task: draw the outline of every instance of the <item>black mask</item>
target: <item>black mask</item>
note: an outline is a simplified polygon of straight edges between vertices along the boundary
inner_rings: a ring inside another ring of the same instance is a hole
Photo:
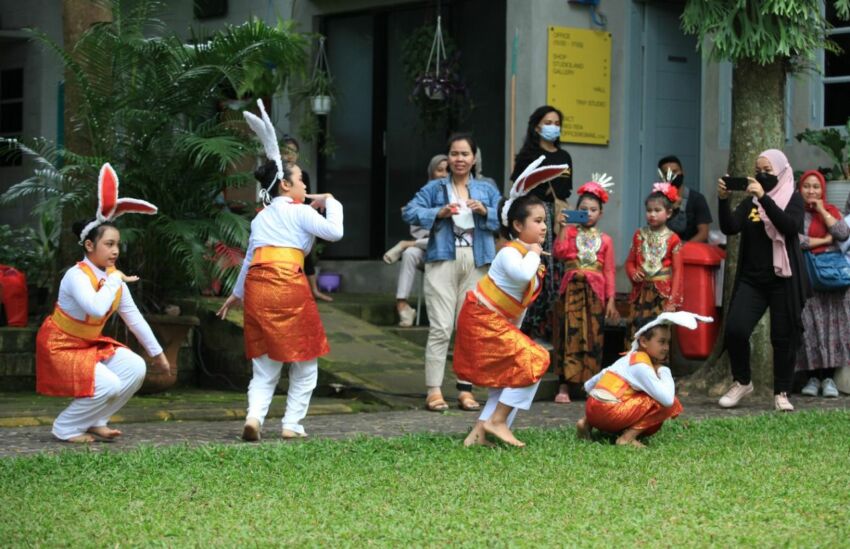
[[[684,177],[683,174],[676,174],[670,182],[671,184],[677,188],[677,189],[682,187],[684,181]]]
[[[756,181],[758,181],[762,185],[764,192],[769,192],[773,190],[778,183],[778,178],[776,175],[764,172],[758,172],[755,176]]]

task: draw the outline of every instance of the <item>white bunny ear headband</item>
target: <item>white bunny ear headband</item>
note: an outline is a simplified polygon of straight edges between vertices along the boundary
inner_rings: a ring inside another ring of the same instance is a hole
[[[258,117],[252,113],[244,111],[243,116],[262,144],[267,158],[275,162],[277,169],[275,180],[266,188],[260,189],[260,197],[263,203],[267,205],[271,203],[271,197],[269,194],[269,189],[275,182],[284,179],[284,174],[283,165],[275,129],[267,114],[261,99],[258,99],[257,102],[262,118]]]
[[[539,185],[562,175],[565,170],[570,169],[568,164],[539,166],[546,159],[545,154],[541,156],[529,164],[527,168],[517,177],[509,193],[508,199],[506,200],[501,213],[501,222],[503,226],[508,227],[508,212],[514,200],[526,194]]]
[[[83,245],[85,238],[89,232],[104,222],[110,222],[119,216],[128,213],[137,213],[151,215],[157,213],[157,207],[147,201],[129,198],[118,198],[119,179],[111,164],[107,163],[101,167],[98,180],[98,206],[95,219],[87,224],[81,232],[79,244]]]
[[[713,318],[685,311],[678,311],[676,312],[665,312],[660,314],[657,318],[643,326],[636,332],[631,346],[630,351],[633,352],[638,350],[638,341],[640,336],[655,327],[661,325],[675,324],[693,330],[697,328],[697,322],[713,322]]]

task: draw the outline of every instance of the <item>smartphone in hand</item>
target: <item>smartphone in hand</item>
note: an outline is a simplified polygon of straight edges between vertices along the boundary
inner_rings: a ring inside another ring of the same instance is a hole
[[[722,179],[724,182],[728,191],[745,191],[749,184],[749,180],[745,177],[723,176]]]
[[[588,221],[588,212],[584,210],[562,210],[562,214],[564,214],[566,218],[567,223],[572,224],[586,224]]]

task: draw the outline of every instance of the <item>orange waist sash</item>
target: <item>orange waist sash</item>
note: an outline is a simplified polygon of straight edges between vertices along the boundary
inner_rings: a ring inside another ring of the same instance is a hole
[[[616,398],[620,400],[631,397],[637,393],[624,379],[615,373],[608,371],[603,374],[603,375],[594,388],[594,390],[601,389],[606,391]]]
[[[271,263],[293,263],[299,265],[302,269],[304,266],[304,254],[302,250],[296,248],[264,246],[255,249],[251,264],[252,265]]]
[[[53,311],[52,318],[57,327],[67,334],[85,340],[93,340],[99,337],[111,313],[97,319],[92,319],[88,316],[86,320],[79,320],[72,317],[66,313],[57,305]]]

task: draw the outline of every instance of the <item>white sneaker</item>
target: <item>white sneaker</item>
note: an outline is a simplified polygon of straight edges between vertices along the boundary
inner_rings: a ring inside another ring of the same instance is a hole
[[[401,327],[411,327],[415,321],[416,315],[416,310],[409,306],[408,306],[398,311],[400,321],[398,325]]]
[[[754,389],[751,381],[748,385],[743,385],[736,381],[732,386],[719,400],[719,405],[724,408],[731,408],[737,406],[742,398],[752,393]]]
[[[805,386],[801,391],[801,394],[808,396],[815,397],[817,396],[821,387],[820,380],[816,378],[810,378]]]
[[[822,393],[823,397],[828,398],[836,398],[839,396],[839,392],[835,383],[832,378],[827,378],[823,380],[822,387]]]
[[[777,411],[790,412],[794,412],[794,407],[789,401],[787,393],[783,392],[782,393],[775,395],[775,408]]]

